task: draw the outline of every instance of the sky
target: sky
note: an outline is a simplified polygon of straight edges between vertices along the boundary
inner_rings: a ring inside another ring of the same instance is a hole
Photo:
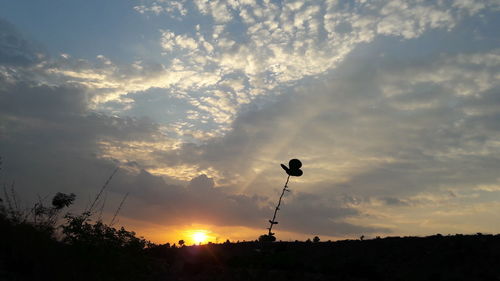
[[[48,198],[57,192],[76,193],[76,202],[70,211],[77,213],[86,208],[115,169],[119,167],[99,203],[104,222],[109,222],[125,195],[129,194],[118,216],[118,223],[157,243],[191,239],[192,233],[203,232],[211,242],[254,240],[265,233],[287,176],[279,165],[295,157],[302,161],[304,176],[291,178],[274,230],[279,241],[301,240],[318,235],[322,240],[367,237],[470,233],[499,233],[500,183],[500,0],[379,1],[349,0],[284,1],[260,0],[153,0],[63,1],[0,0],[0,155],[2,159],[1,182],[13,183],[26,209],[37,197]]]

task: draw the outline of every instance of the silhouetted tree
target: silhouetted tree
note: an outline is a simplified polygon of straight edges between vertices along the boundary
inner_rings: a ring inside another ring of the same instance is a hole
[[[181,239],[181,240],[178,241],[178,243],[182,248],[184,246],[185,242],[185,241]]]
[[[317,236],[316,235],[313,239],[313,242],[316,243],[320,242],[320,238]]]

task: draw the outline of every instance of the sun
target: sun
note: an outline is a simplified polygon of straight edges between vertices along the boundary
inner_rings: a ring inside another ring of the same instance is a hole
[[[206,242],[208,238],[206,233],[203,231],[196,231],[192,233],[191,237],[195,244],[199,244],[204,243]]]

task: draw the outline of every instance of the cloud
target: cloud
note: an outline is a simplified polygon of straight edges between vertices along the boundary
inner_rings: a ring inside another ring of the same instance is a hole
[[[482,53],[445,55],[425,61],[409,59],[396,65],[390,59],[376,58],[357,66],[347,59],[334,79],[326,83],[314,83],[277,98],[275,102],[262,107],[251,107],[236,118],[230,131],[222,137],[209,140],[200,144],[180,143],[177,147],[165,150],[152,148],[143,161],[144,167],[171,167],[167,175],[174,176],[188,168],[183,178],[188,179],[197,173],[204,172],[213,177],[218,187],[214,188],[209,178],[201,178],[205,184],[198,183],[199,188],[183,194],[190,209],[184,212],[179,207],[170,207],[176,219],[166,216],[164,222],[179,223],[197,218],[217,224],[236,224],[246,217],[245,226],[258,227],[270,209],[262,206],[262,202],[251,199],[252,194],[264,194],[271,199],[274,192],[269,186],[281,181],[279,163],[295,156],[303,160],[305,177],[294,184],[294,188],[327,195],[331,198],[328,204],[316,199],[293,198],[283,215],[283,229],[306,233],[312,229],[321,230],[324,235],[340,235],[348,233],[386,232],[394,226],[372,224],[379,219],[375,216],[371,224],[348,223],[351,218],[361,218],[366,213],[374,215],[370,206],[378,197],[383,199],[388,207],[403,206],[394,202],[409,202],[410,206],[417,206],[426,202],[412,198],[427,192],[437,194],[459,189],[469,190],[478,184],[490,184],[496,181],[500,156],[498,152],[497,108],[491,105],[497,103],[498,76],[497,49]],[[229,197],[230,193],[243,193],[238,199],[246,206],[245,213],[230,211],[237,207]],[[350,198],[363,203],[353,204],[344,198]],[[148,210],[162,211],[161,205]],[[217,188],[224,188],[228,193],[221,193]],[[118,150],[123,145],[117,141]],[[110,157],[121,159],[112,153]],[[177,206],[174,202],[165,205]],[[194,194],[205,194],[202,198]]]
[[[76,193],[79,198],[77,208],[85,209],[86,197],[95,194],[114,168],[121,167],[108,187],[107,199],[108,205],[117,205],[124,193],[131,193],[122,216],[152,223],[172,225],[189,225],[193,223],[201,223],[225,226],[243,226],[263,229],[273,210],[268,198],[250,193],[233,193],[232,189],[216,187],[214,179],[202,174],[187,181],[154,175],[144,169],[160,168],[162,162],[152,163],[149,159],[160,150],[173,150],[170,140],[161,134],[159,125],[147,119],[117,117],[95,112],[91,107],[93,94],[90,87],[70,84],[54,85],[41,84],[32,80],[32,75],[7,80],[5,75],[1,75],[2,87],[0,91],[0,110],[2,134],[0,138],[0,154],[5,163],[3,171],[7,174],[9,179],[16,179],[18,190],[25,201],[35,200],[36,193],[43,197],[59,191]],[[312,212],[318,222],[324,221],[316,233],[330,235],[377,230],[340,222],[346,216],[355,215],[356,211],[347,207],[332,208],[320,205],[317,197],[300,193],[292,199],[296,207],[290,208],[290,213],[297,217],[294,222],[284,226],[282,230],[307,231],[302,225],[313,226],[303,212]],[[115,152],[110,147],[117,147]],[[198,175],[201,170],[194,170]],[[285,221],[291,218],[284,216]]]
[[[2,146],[2,155],[10,178],[16,178],[21,192],[24,198],[31,198],[35,192],[45,195],[60,191],[77,193],[80,209],[85,203],[82,199],[96,191],[117,163],[111,158],[104,157],[100,140],[139,140],[146,141],[152,139],[157,129],[154,125],[144,120],[122,119],[89,113],[85,107],[85,93],[82,89],[13,84],[6,91],[0,93],[2,104],[2,126],[8,134],[4,134],[0,139]],[[244,226],[257,228],[264,227],[266,221],[272,212],[267,198],[254,195],[235,194],[214,186],[214,180],[204,175],[199,176],[186,183],[167,184],[162,177],[155,176],[141,169],[141,165],[129,158],[119,159],[122,167],[109,186],[108,202],[117,203],[121,194],[131,192],[122,215],[135,219],[161,224],[187,225],[195,222],[216,225]],[[293,217],[283,216],[284,221],[294,221],[284,225],[281,229],[302,232],[307,232],[308,227],[313,228],[317,234],[330,235],[373,231],[378,230],[340,222],[345,216],[355,215],[356,211],[345,207],[333,208],[318,205],[317,197],[302,194],[293,199],[289,213]],[[314,214],[316,223],[322,222],[320,227],[307,218],[308,212]],[[32,103],[38,99],[53,106],[39,106],[43,103]],[[134,154],[125,154],[130,158]]]
[[[120,114],[134,107],[138,96],[145,95],[156,89],[164,89],[166,95],[189,103],[203,122],[194,121],[192,113],[178,113],[178,127],[170,132],[181,136],[188,133],[194,137],[220,136],[226,133],[242,108],[264,96],[269,97],[286,92],[286,87],[292,86],[309,77],[317,77],[337,68],[353,50],[382,36],[396,36],[406,39],[415,39],[429,30],[451,30],[467,16],[473,16],[488,8],[496,8],[495,3],[457,2],[453,5],[446,3],[411,3],[402,1],[343,4],[326,1],[303,4],[291,2],[280,5],[271,2],[259,3],[252,1],[198,1],[191,5],[184,1],[145,1],[134,9],[143,14],[152,13],[158,15],[165,13],[192,24],[186,29],[171,27],[158,30],[158,44],[163,50],[162,59],[155,62],[146,62],[139,59],[129,65],[115,62],[99,54],[95,61],[78,59],[62,53],[60,58],[50,59],[37,52],[26,50],[32,56],[29,60],[38,62],[26,72],[35,73],[49,85],[68,84],[85,87],[92,91],[91,108],[114,114]],[[28,44],[22,40],[7,44],[18,44],[15,48],[6,44],[4,50],[24,50]],[[214,21],[203,25],[205,18],[209,18]],[[237,86],[231,81],[242,81]]]
[[[41,61],[46,55],[45,51],[39,46],[25,39],[15,26],[8,22],[0,18],[0,64],[4,66],[15,65],[31,65]]]
[[[155,2],[149,5],[142,5],[134,6],[134,10],[142,14],[146,14],[151,13],[157,16],[164,13],[170,17],[176,19],[180,19],[181,16],[185,16],[187,14],[187,10],[185,7],[185,0],[180,1],[159,1],[160,3]]]
[[[205,175],[201,175],[191,180],[185,187],[165,184],[161,178],[154,176],[142,170],[134,182],[122,176],[117,180],[121,190],[129,190],[134,197],[141,201],[129,202],[133,206],[124,211],[124,215],[137,219],[150,221],[165,225],[177,225],[208,224],[222,226],[244,226],[254,228],[264,228],[273,211],[273,207],[268,202],[269,198],[252,195],[234,194],[226,193],[223,189],[214,187],[214,181]],[[331,207],[332,202],[325,201],[315,195],[304,193],[298,193],[286,199],[283,208],[286,212],[280,213],[281,230],[302,233],[308,233],[312,232],[330,236],[351,234],[381,232],[387,232],[387,229],[359,226],[341,221],[346,217],[357,215],[357,211],[349,207]],[[144,187],[138,191],[137,186]],[[136,209],[135,204],[142,207]]]
[[[384,197],[386,198],[382,198],[382,200],[385,204],[389,205],[398,206],[408,206],[408,203],[400,199],[392,197]]]
[[[193,51],[197,49],[198,45],[195,39],[189,37],[185,35],[176,35],[172,32],[167,30],[161,30],[162,35],[161,40],[161,47],[167,51],[171,51],[175,48],[185,49]]]
[[[350,217],[361,216],[360,212],[354,208],[345,205],[344,203],[331,198],[326,199],[322,196],[308,193],[299,192],[294,195],[290,201],[286,201],[282,207],[283,211],[279,215],[278,220],[281,224],[279,228],[294,231],[300,233],[328,235],[331,236],[340,236],[367,233],[389,233],[390,229],[378,227],[358,225],[346,222],[346,218]]]
[[[140,60],[130,65],[119,65],[108,60],[100,66],[87,61],[73,61],[65,59],[46,67],[46,71],[53,77],[83,85],[96,91],[93,101],[95,109],[105,110],[111,105],[119,112],[133,107],[135,99],[126,96],[132,93],[146,93],[151,89],[160,88],[179,99],[187,100],[204,120],[216,127],[218,137],[226,132],[242,108],[263,96],[272,96],[285,92],[285,87],[294,85],[303,79],[324,75],[339,66],[351,52],[359,46],[373,41],[382,36],[395,36],[405,39],[416,39],[429,30],[451,30],[467,17],[473,16],[487,9],[495,9],[499,6],[494,2],[459,1],[452,4],[445,1],[433,3],[398,1],[387,3],[383,1],[340,3],[333,1],[322,1],[313,3],[287,2],[282,5],[273,2],[235,1],[196,1],[191,4],[184,1],[145,1],[135,8],[139,13],[160,15],[166,13],[185,23],[189,23],[187,29],[170,28],[158,30],[158,44],[164,51],[161,62],[147,63]],[[197,126],[200,131],[208,131],[184,114],[181,118],[189,126],[183,126],[183,132],[191,131],[189,125]],[[243,81],[242,87],[226,88],[223,96],[217,90],[223,85],[230,85],[235,79]]]
[[[4,87],[0,91],[0,110],[2,133],[0,137],[1,148],[0,153],[5,160],[6,165],[5,169],[11,178],[18,179],[18,183],[22,186],[46,192],[78,190],[85,190],[91,186],[96,189],[100,184],[99,176],[108,171],[116,164],[110,159],[101,159],[103,152],[98,142],[106,140],[114,140],[127,141],[138,140],[145,141],[152,140],[157,130],[157,125],[146,119],[121,118],[103,115],[88,110],[89,95],[83,87],[37,85],[25,80],[10,84],[1,78]],[[81,185],[74,185],[81,179]]]
[[[352,60],[346,60],[334,77],[328,82],[316,82],[279,97],[272,103],[240,114],[226,135],[200,144],[184,144],[174,151],[158,152],[157,157],[169,165],[196,165],[201,169],[212,168],[219,173],[213,174],[218,185],[246,193],[254,192],[272,197],[282,178],[279,163],[298,156],[304,162],[304,176],[291,184],[293,190],[328,196],[329,202],[321,205],[320,201],[302,208],[300,200],[292,200],[283,213],[284,224],[306,233],[307,229],[335,229],[335,223],[345,223],[370,214],[372,219],[366,230],[383,232],[396,227],[377,223],[384,219],[372,208],[417,207],[439,201],[444,207],[458,200],[465,200],[466,204],[475,204],[473,200],[490,200],[478,197],[449,197],[450,192],[470,192],[479,184],[485,186],[497,183],[497,171],[500,164],[498,122],[497,93],[499,88],[496,58],[498,50],[494,49],[487,52],[453,55],[442,55],[425,60],[409,58],[396,64],[389,58],[382,57],[362,60],[359,64]],[[350,227],[342,228],[365,232],[357,222]],[[424,194],[430,194],[439,200],[420,197]],[[326,214],[315,221],[314,213]],[[343,214],[337,219],[334,214]],[[334,235],[341,232],[327,232]]]

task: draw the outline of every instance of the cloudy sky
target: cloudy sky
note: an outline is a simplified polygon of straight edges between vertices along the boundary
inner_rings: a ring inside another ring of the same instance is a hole
[[[86,207],[116,167],[120,167],[106,190],[103,219],[108,222],[125,194],[129,194],[117,222],[156,242],[188,240],[192,231],[203,230],[214,241],[255,239],[265,231],[286,176],[279,164],[298,157],[303,163],[304,176],[292,179],[275,227],[278,239],[295,240],[318,235],[324,239],[445,233],[500,233],[500,2],[496,0],[383,1],[347,0],[299,1],[271,0],[154,0],[64,1],[0,0],[0,155],[3,161],[0,177],[3,183],[15,182],[16,190],[27,207],[37,196],[52,196],[56,191],[76,193],[78,202],[71,210],[76,213]]]

